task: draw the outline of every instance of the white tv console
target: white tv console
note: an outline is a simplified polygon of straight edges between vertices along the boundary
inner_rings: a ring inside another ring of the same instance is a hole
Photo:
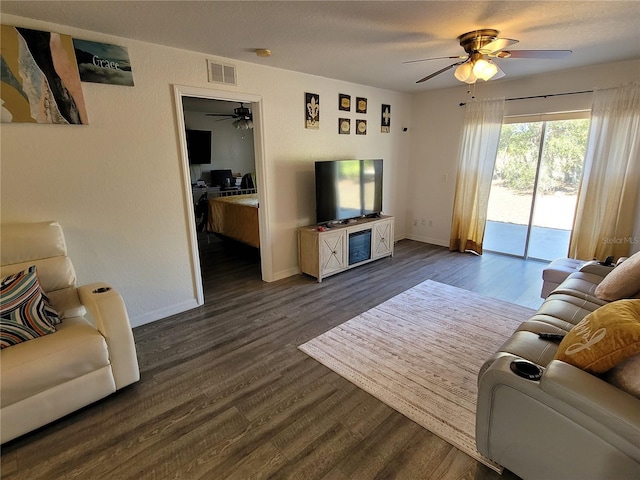
[[[316,277],[319,283],[326,277],[370,262],[388,256],[393,256],[394,244],[394,217],[382,215],[377,218],[361,218],[346,224],[335,224],[321,232],[318,225],[314,225],[298,228],[299,263],[301,272]]]

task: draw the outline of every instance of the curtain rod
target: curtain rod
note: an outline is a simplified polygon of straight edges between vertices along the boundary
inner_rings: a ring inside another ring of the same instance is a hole
[[[581,91],[561,93],[548,94],[544,95],[528,96],[524,97],[508,98],[504,101],[522,100],[526,99],[543,98],[558,96],[573,95],[578,94],[593,93],[595,90],[584,90],[586,91]],[[465,106],[468,102],[463,102],[458,105],[461,106]]]

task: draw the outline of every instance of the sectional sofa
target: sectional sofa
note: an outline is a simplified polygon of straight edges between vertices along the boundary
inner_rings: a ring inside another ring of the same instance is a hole
[[[479,373],[476,430],[477,447],[480,453],[526,480],[640,479],[640,299],[640,252],[613,269],[592,262],[586,264],[560,284],[546,299],[534,316],[524,322],[490,359],[486,361]]]

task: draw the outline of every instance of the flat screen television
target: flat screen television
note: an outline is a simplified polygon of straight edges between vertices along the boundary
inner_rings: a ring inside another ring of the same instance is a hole
[[[381,213],[382,207],[383,160],[378,158],[371,160],[347,160],[319,161],[315,162],[316,212],[316,223],[326,223],[346,220]]]
[[[205,130],[192,130],[186,129],[186,139],[189,162],[191,164],[210,164],[211,160],[212,140],[211,131]]]
[[[226,187],[235,186],[235,180],[233,177],[232,170],[228,169],[223,170],[212,170],[210,174],[211,174],[211,186],[224,188]]]

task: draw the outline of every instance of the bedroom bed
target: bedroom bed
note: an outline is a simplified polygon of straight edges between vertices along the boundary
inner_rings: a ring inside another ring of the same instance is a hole
[[[258,199],[257,194],[236,195],[209,199],[209,206],[207,230],[209,232],[214,233],[239,241],[257,248],[260,248],[259,235],[258,210]]]

